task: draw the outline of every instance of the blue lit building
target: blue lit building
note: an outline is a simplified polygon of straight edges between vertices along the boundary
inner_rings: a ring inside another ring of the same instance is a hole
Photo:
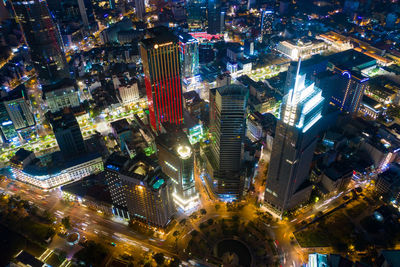
[[[336,84],[339,88],[332,90],[331,103],[339,107],[341,111],[346,111],[350,113],[356,113],[359,111],[363,96],[366,89],[368,85],[369,78],[365,76],[358,72],[354,72],[346,70],[343,70],[340,74],[338,73],[336,80],[337,80]]]
[[[25,88],[23,85],[20,85],[5,96],[1,98],[0,107],[0,128],[2,133],[2,137],[5,142],[17,141],[21,135],[22,139],[29,140],[31,134],[35,134],[35,128],[36,122],[30,106],[25,98],[24,92]]]
[[[299,61],[294,87],[290,89],[283,99],[280,112],[280,117],[277,123],[276,131],[272,149],[271,159],[269,164],[264,203],[278,215],[282,216],[284,212],[293,208],[302,202],[308,200],[311,192],[311,187],[307,185],[307,180],[314,151],[317,142],[318,126],[322,118],[322,112],[324,104],[324,99],[322,95],[322,91],[314,86],[314,82],[306,86],[305,75],[299,75],[300,63]]]
[[[189,34],[182,32],[177,33],[179,38],[181,71],[182,78],[190,78],[199,74],[199,46],[198,41]]]
[[[357,114],[361,107],[365,91],[368,87],[369,78],[357,71],[344,70],[335,66],[334,71],[327,70],[314,76],[315,81],[317,86],[324,88],[323,95],[329,102],[332,105],[337,107],[341,111],[353,114]]]
[[[198,89],[199,82],[200,78],[199,71],[199,45],[198,40],[191,36],[190,34],[182,32],[177,32],[176,34],[179,39],[179,50],[180,66],[182,82],[182,86],[184,91],[190,91]]]
[[[246,39],[244,42],[244,55],[249,56],[249,57],[254,55],[254,41],[251,39]]]
[[[307,267],[327,267],[331,265],[329,264],[328,263],[328,255],[324,254],[314,253],[310,254],[309,255],[309,262],[307,265]]]
[[[5,142],[10,142],[14,140],[18,140],[18,134],[8,113],[6,107],[2,104],[0,104],[0,127],[2,136],[2,140]]]

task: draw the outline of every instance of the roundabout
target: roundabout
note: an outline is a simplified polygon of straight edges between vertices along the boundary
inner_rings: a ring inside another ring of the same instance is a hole
[[[80,236],[79,232],[74,232],[67,235],[66,239],[69,245],[73,246],[74,245],[78,243],[80,238]]]
[[[241,241],[237,239],[225,239],[220,242],[215,246],[214,251],[214,255],[222,260],[224,266],[252,266],[252,258],[251,252],[247,245]]]
[[[187,242],[187,253],[193,257],[218,266],[241,267],[266,266],[278,266],[279,258],[273,246],[273,242],[268,229],[257,219],[241,216],[240,212],[236,211],[222,218],[216,214],[212,214],[195,222],[192,221],[193,230],[187,233],[189,237]]]

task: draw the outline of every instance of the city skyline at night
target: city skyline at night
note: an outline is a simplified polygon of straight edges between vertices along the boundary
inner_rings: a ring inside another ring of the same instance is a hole
[[[228,0],[182,0],[168,1],[146,0],[11,0],[0,3],[0,236],[0,266],[187,267],[315,267],[379,267],[400,266],[400,1],[396,0],[295,0]]]

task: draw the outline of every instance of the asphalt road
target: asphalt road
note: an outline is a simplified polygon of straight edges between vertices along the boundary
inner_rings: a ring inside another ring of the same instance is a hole
[[[40,190],[14,180],[8,179],[0,183],[0,189],[14,195],[19,195],[23,199],[30,201],[36,205],[39,209],[46,210],[54,214],[59,223],[63,217],[69,216],[73,229],[69,232],[79,232],[80,236],[85,236],[87,239],[107,245],[114,254],[117,255],[122,252],[126,252],[132,255],[136,259],[141,259],[143,252],[160,252],[169,257],[177,256],[176,255],[172,244],[163,244],[164,240],[160,238],[150,238],[134,232],[128,227],[126,222],[119,221],[105,216],[98,212],[77,204],[68,204],[61,199],[61,193],[58,188],[49,192],[45,193]],[[80,249],[79,244],[71,246],[62,238],[56,236],[49,246],[50,249],[62,248],[68,252],[68,258],[72,258],[73,254]],[[116,243],[115,247],[111,246],[111,242]]]

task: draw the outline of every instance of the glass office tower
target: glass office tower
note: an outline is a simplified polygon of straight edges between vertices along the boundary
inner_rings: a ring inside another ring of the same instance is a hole
[[[294,87],[284,96],[281,108],[280,118],[277,124],[266,184],[265,203],[276,212],[280,216],[286,211],[294,207],[303,201],[307,200],[307,194],[301,193],[304,188],[304,184],[307,180],[314,151],[317,142],[318,124],[322,117],[322,112],[324,101],[321,90],[315,87],[314,83],[307,85],[305,79],[306,75],[299,75],[300,63],[299,61]]]
[[[16,17],[16,19],[20,24],[23,31],[25,40],[31,51],[31,57],[40,80],[42,84],[49,84],[59,80],[70,76],[68,66],[63,49],[62,40],[59,31],[50,14],[46,1],[42,0],[23,1],[19,0],[14,0],[12,4]]]

